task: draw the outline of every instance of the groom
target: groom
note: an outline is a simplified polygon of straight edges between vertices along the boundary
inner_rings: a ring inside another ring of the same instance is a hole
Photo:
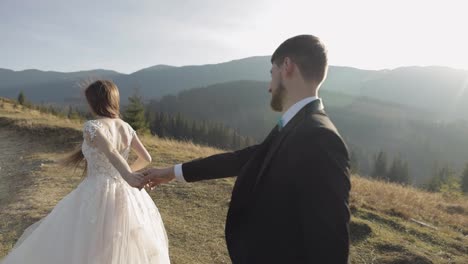
[[[220,154],[163,169],[149,169],[144,172],[150,185],[155,186],[175,179],[188,182],[237,176],[228,213],[225,232],[228,249],[233,263],[255,264],[260,263],[295,263],[344,264],[348,262],[349,244],[349,231],[348,227],[350,216],[348,205],[350,187],[349,158],[347,148],[337,130],[326,114],[321,99],[317,98],[319,88],[327,73],[327,52],[319,38],[309,35],[301,35],[289,39],[282,43],[272,55],[271,81],[269,91],[272,95],[271,102],[272,109],[282,113],[282,118],[262,143],[238,151]]]

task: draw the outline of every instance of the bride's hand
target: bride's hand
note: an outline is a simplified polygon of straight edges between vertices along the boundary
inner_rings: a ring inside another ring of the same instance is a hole
[[[133,172],[135,173],[131,173],[123,177],[127,183],[131,186],[140,190],[144,187],[145,183],[145,175],[144,177],[143,173]]]

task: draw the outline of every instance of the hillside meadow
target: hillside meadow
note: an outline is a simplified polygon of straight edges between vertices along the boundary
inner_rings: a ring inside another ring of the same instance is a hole
[[[429,193],[412,187],[376,181],[353,174],[351,200],[352,219],[351,228],[351,263],[468,263],[468,197],[449,197],[436,193]],[[57,202],[70,192],[83,178],[80,168],[75,171],[59,166],[58,161],[81,142],[82,120],[71,120],[43,113],[16,105],[10,100],[0,99],[0,258],[7,254],[26,227],[45,216]],[[223,179],[189,184],[173,182],[149,192],[161,212],[169,237],[172,263],[230,263],[224,239],[224,224],[234,179]],[[140,135],[153,158],[152,166],[165,166],[221,152],[216,149],[191,143],[157,138],[149,135]]]

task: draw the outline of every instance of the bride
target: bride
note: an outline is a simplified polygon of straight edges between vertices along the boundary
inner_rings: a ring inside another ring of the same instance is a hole
[[[5,264],[35,264],[40,263],[57,264],[130,264],[169,263],[168,242],[164,226],[157,208],[145,190],[141,189],[144,182],[143,174],[134,172],[145,168],[151,161],[151,157],[130,125],[119,118],[119,92],[115,84],[110,81],[100,80],[88,86],[85,91],[86,99],[97,119],[85,122],[83,133],[84,140],[80,149],[65,160],[67,165],[76,165],[85,160],[87,175],[77,188],[60,201],[49,215],[27,229],[20,238],[11,252],[0,263]],[[136,152],[138,158],[131,166],[126,162],[131,149]]]

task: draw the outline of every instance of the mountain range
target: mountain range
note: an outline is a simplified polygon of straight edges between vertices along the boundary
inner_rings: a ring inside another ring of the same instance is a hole
[[[319,92],[324,101],[327,111],[342,133],[358,160],[363,174],[371,173],[373,157],[380,150],[388,152],[390,157],[400,156],[409,161],[411,173],[416,183],[424,183],[431,176],[434,166],[448,164],[460,171],[468,160],[468,104],[468,71],[435,66],[431,67],[406,67],[389,70],[364,70],[348,67],[330,66],[327,78]],[[269,57],[253,57],[218,64],[178,67],[166,65],[158,65],[140,70],[131,74],[124,74],[108,70],[97,70],[67,73],[34,70],[14,71],[0,68],[0,96],[16,98],[19,92],[23,91],[27,99],[36,103],[67,105],[83,105],[84,101],[81,94],[82,85],[91,79],[104,78],[114,80],[119,87],[124,105],[129,97],[137,91],[148,104],[150,111],[179,112],[190,119],[199,120],[212,120],[221,122],[237,130],[240,134],[262,140],[279,116],[269,109],[268,87],[270,64]]]
[[[15,98],[21,90],[25,93],[28,99],[37,103],[43,102],[63,104],[75,104],[84,102],[81,95],[82,84],[89,80],[100,78],[112,79],[119,86],[123,102],[137,90],[147,100],[178,93],[193,88],[240,80],[263,81],[269,81],[270,58],[266,56],[258,56],[216,64],[178,67],[166,65],[158,65],[140,70],[130,74],[124,74],[108,70],[96,70],[66,73],[34,70],[14,71],[0,68],[0,96]],[[360,97],[367,97],[395,103],[427,111],[432,113],[432,118],[438,121],[451,121],[461,119],[468,119],[468,71],[436,66],[426,67],[404,67],[391,70],[365,70],[348,67],[330,66],[327,78],[321,89]]]

